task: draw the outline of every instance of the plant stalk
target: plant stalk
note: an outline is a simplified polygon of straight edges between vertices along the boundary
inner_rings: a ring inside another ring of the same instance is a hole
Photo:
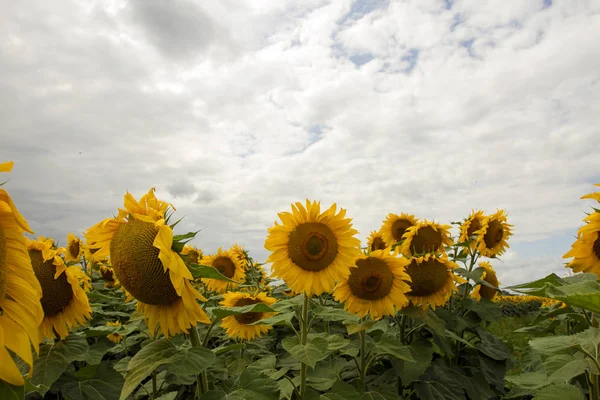
[[[359,333],[360,341],[360,387],[363,393],[365,392],[365,381],[367,365],[366,364],[366,342],[365,331],[361,330]]]
[[[302,312],[301,339],[301,344],[305,346],[307,342],[308,328],[308,319],[309,297],[305,292]],[[305,363],[301,363],[301,371],[300,394],[300,400],[304,400],[306,389],[306,382],[308,365]]]
[[[152,372],[152,392],[151,399],[153,400],[156,398],[157,392],[157,380],[156,375],[157,377],[156,370]]]
[[[199,398],[202,393],[208,392],[208,382],[207,371],[205,370],[201,372],[197,380],[198,383],[196,387],[196,394],[195,398]],[[193,347],[198,348],[205,347],[205,344],[200,344],[199,334],[195,325],[190,330],[190,339]],[[214,326],[214,322],[208,330],[204,343],[207,342],[210,333],[210,329]]]

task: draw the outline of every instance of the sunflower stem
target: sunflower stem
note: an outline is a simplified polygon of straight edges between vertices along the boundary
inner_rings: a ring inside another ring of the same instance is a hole
[[[302,312],[301,339],[301,343],[304,347],[307,343],[308,327],[308,317],[309,301],[309,297],[305,292]],[[300,394],[300,400],[303,400],[305,395],[306,389],[306,382],[308,365],[304,361],[301,365],[301,371]]]
[[[361,330],[359,333],[360,343],[360,387],[363,393],[365,389],[366,363],[366,344],[365,331]]]
[[[156,398],[157,390],[157,385],[156,370],[152,372],[152,385],[153,391],[152,389],[151,399],[153,400]]]
[[[402,314],[400,321],[400,334],[401,342],[403,345],[406,344],[406,338],[405,334],[406,326],[406,315],[404,314]]]
[[[208,382],[207,371],[205,370],[198,375],[195,397],[199,398],[202,393],[208,392]],[[207,347],[205,343],[201,344],[198,331],[195,325],[190,329],[190,338],[193,348]],[[205,342],[207,343],[211,328],[212,328],[217,321],[210,326],[210,327],[206,335]]]

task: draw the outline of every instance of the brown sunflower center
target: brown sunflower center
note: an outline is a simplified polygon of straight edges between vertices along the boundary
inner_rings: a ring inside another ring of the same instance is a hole
[[[467,237],[469,237],[471,236],[477,231],[481,228],[481,222],[479,218],[474,218],[471,222],[467,230]]]
[[[594,241],[593,246],[593,250],[596,257],[596,258],[600,259],[600,232],[598,232],[598,236],[596,240]],[[1,296],[0,298],[1,300]]]
[[[250,324],[262,319],[263,313],[261,312],[250,312],[246,313],[235,315],[235,319],[242,324]],[[261,303],[259,299],[246,298],[242,298],[236,302],[235,306],[237,307],[244,306]]]
[[[411,242],[410,247],[412,254],[420,254],[429,253],[437,251],[440,247],[442,243],[442,235],[440,231],[436,230],[430,226],[426,226],[419,229],[416,233]]]
[[[41,303],[45,316],[52,316],[59,313],[67,306],[68,306],[73,298],[73,290],[67,279],[66,273],[62,273],[54,280],[56,269],[52,259],[45,261],[43,259],[42,252],[38,250],[29,250],[29,257],[30,257],[34,273],[42,288],[42,294]]]
[[[386,248],[386,247],[385,243],[381,237],[378,236],[374,238],[372,243],[371,246],[371,251],[382,250]]]
[[[188,254],[187,255],[187,260],[186,260],[188,265],[192,264],[197,264],[199,259],[199,253],[195,250],[190,250]]]
[[[502,241],[504,232],[502,225],[499,221],[494,220],[489,223],[488,228],[484,236],[484,241],[487,248],[492,249]]]
[[[323,223],[307,222],[298,226],[289,234],[288,247],[288,251],[290,258],[296,265],[304,270],[311,271],[320,271],[328,267],[335,259],[337,255],[338,247],[337,240],[332,230]]]
[[[367,300],[378,300],[388,295],[392,288],[394,277],[387,263],[379,258],[375,257],[367,257],[369,258],[357,260],[356,264],[357,268],[352,268],[348,280],[348,284],[354,296]]]
[[[101,274],[103,279],[110,281],[114,280],[113,274],[114,274],[113,270],[110,268],[106,267],[102,267],[100,270]]]
[[[443,289],[448,277],[447,267],[441,262],[436,259],[430,258],[430,259],[419,264],[414,260],[407,267],[406,271],[413,281],[409,283],[411,290],[408,294],[412,296],[420,296],[424,297],[432,295]]]
[[[7,267],[6,253],[7,245],[5,235],[3,230],[0,225],[0,305],[6,293],[6,277],[7,271],[8,265]]]
[[[110,244],[110,254],[113,270],[117,278],[128,292],[141,302],[153,305],[169,305],[180,298],[177,294],[171,282],[169,273],[164,271],[163,265],[158,256],[160,250],[152,245],[158,232],[157,228],[152,223],[134,220],[130,221],[121,225],[113,237]]]
[[[401,241],[404,234],[409,227],[413,226],[413,225],[409,220],[403,219],[397,219],[392,225],[392,235],[395,241]]]
[[[228,278],[232,278],[235,273],[235,265],[231,259],[227,257],[217,257],[213,263],[213,267],[219,271],[220,273]]]
[[[80,247],[80,242],[77,240],[73,240],[73,241],[69,243],[68,248],[69,254],[70,254],[72,258],[77,258],[79,257]]]
[[[479,293],[482,297],[491,300],[498,292],[498,290],[489,287],[482,284],[480,288]],[[486,271],[486,276],[484,280],[494,286],[498,288],[499,282],[495,273],[491,271]]]

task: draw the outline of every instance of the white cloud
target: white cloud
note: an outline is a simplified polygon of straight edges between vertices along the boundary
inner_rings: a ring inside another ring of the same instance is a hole
[[[307,2],[197,2],[180,0],[169,7],[153,2],[97,1],[91,5],[69,1],[51,7],[39,2],[18,2],[4,8],[0,22],[0,159],[13,159],[17,164],[6,187],[39,234],[64,238],[69,231],[79,232],[117,211],[126,189],[138,197],[154,186],[159,196],[175,203],[179,215],[186,215],[180,229],[202,230],[194,243],[210,251],[237,242],[247,246],[257,259],[265,260],[264,237],[279,211],[288,210],[290,202],[310,197],[347,208],[364,240],[370,231],[378,228],[388,212],[407,212],[446,223],[466,216],[472,208],[507,208],[515,233],[512,242],[522,244],[576,231],[586,205],[577,198],[593,190],[590,183],[600,181],[597,139],[600,125],[600,7],[593,1],[557,1],[544,9],[544,2],[506,2],[454,1],[449,10],[444,1],[394,2],[311,1]],[[542,276],[557,266],[556,260],[517,257],[503,262],[516,279]]]

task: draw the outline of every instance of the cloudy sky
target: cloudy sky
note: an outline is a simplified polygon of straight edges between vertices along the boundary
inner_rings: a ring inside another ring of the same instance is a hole
[[[193,243],[208,252],[237,243],[244,245],[258,261],[266,258],[264,239],[278,212],[288,210],[290,202],[311,198],[346,208],[364,242],[370,231],[378,228],[388,212],[406,212],[445,223],[462,219],[475,207],[491,212],[504,207],[514,228],[510,252],[494,264],[504,285],[557,273],[567,274],[562,258],[592,202],[578,200],[600,181],[600,2],[580,0],[483,1],[277,0],[246,1],[136,0],[38,2],[14,0],[0,3],[0,160],[16,161],[5,187],[37,233],[64,241],[68,232],[80,233],[121,206],[126,189],[137,198],[154,186],[158,197],[175,204],[178,216],[186,216],[177,233],[202,229]]]

